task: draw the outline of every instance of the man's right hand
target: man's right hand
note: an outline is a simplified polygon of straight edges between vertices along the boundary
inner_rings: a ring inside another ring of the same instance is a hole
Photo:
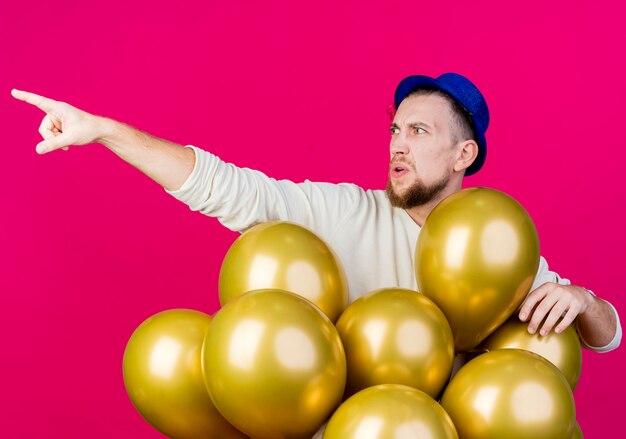
[[[195,150],[150,135],[125,124],[103,117],[90,114],[63,102],[56,101],[35,94],[13,89],[11,93],[16,98],[42,109],[46,114],[38,130],[44,139],[36,148],[38,153],[42,154],[59,149],[67,149],[73,145],[83,145],[91,143],[100,143],[113,152],[123,160],[139,170],[165,188],[171,191],[179,189],[194,169],[195,163]]]
[[[60,149],[68,150],[69,146],[76,145],[82,145],[97,142],[103,132],[103,118],[85,112],[66,103],[57,101],[28,92],[13,89],[11,92],[12,96],[37,107],[46,113],[39,127],[39,132],[44,140],[36,145],[36,151],[41,154]]]

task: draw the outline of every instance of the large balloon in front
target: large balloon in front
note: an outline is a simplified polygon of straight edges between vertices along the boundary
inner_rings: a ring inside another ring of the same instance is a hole
[[[278,290],[257,290],[245,294],[229,302],[215,315],[203,346],[203,365],[205,381],[215,405],[223,416],[239,429],[255,439],[276,438],[310,438],[340,402],[344,389],[346,377],[345,354],[338,334],[331,321],[316,307],[308,301],[292,293]]]
[[[474,348],[510,316],[530,290],[539,265],[539,244],[537,232],[529,215],[519,203],[504,193],[486,188],[471,188],[454,193],[437,205],[428,216],[418,238],[415,255],[418,290],[435,302],[444,313],[451,326],[457,352],[467,352]]]

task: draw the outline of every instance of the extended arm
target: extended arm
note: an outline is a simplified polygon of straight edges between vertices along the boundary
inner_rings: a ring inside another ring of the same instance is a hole
[[[277,181],[257,171],[241,168],[225,163],[215,156],[197,148],[185,147],[156,137],[114,120],[90,114],[68,104],[23,91],[12,90],[12,95],[16,98],[36,106],[46,113],[38,130],[44,139],[35,149],[42,154],[76,145],[99,143],[107,147],[123,160],[135,167],[163,187],[171,194],[194,210],[216,217],[231,230],[242,231],[260,222],[283,220],[290,221],[309,227],[325,239],[332,235],[337,225],[363,191],[352,185],[336,185],[306,182],[298,184],[288,181]]]
[[[106,118],[90,114],[66,103],[52,100],[35,94],[17,90],[12,90],[13,97],[36,106],[46,113],[38,129],[44,140],[35,147],[38,153],[43,154],[59,149],[66,149],[72,146],[99,143],[107,147],[122,159],[168,190],[176,190],[183,184],[194,168],[195,155],[192,150],[168,141],[160,139],[122,123]]]

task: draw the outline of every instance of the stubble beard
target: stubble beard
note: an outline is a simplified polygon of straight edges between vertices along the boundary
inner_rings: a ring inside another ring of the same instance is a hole
[[[429,186],[424,185],[422,182],[418,181],[413,182],[411,186],[406,189],[403,194],[398,194],[393,188],[391,180],[387,181],[386,194],[392,206],[404,209],[409,209],[427,204],[433,200],[447,187],[450,177],[445,175],[442,179]]]

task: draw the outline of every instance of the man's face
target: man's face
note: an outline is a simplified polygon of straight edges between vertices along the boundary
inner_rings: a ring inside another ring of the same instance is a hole
[[[391,126],[390,161],[387,194],[393,206],[407,209],[422,205],[436,198],[447,186],[453,171],[457,146],[454,142],[451,108],[449,103],[442,96],[432,95],[415,95],[405,98],[399,106]]]

